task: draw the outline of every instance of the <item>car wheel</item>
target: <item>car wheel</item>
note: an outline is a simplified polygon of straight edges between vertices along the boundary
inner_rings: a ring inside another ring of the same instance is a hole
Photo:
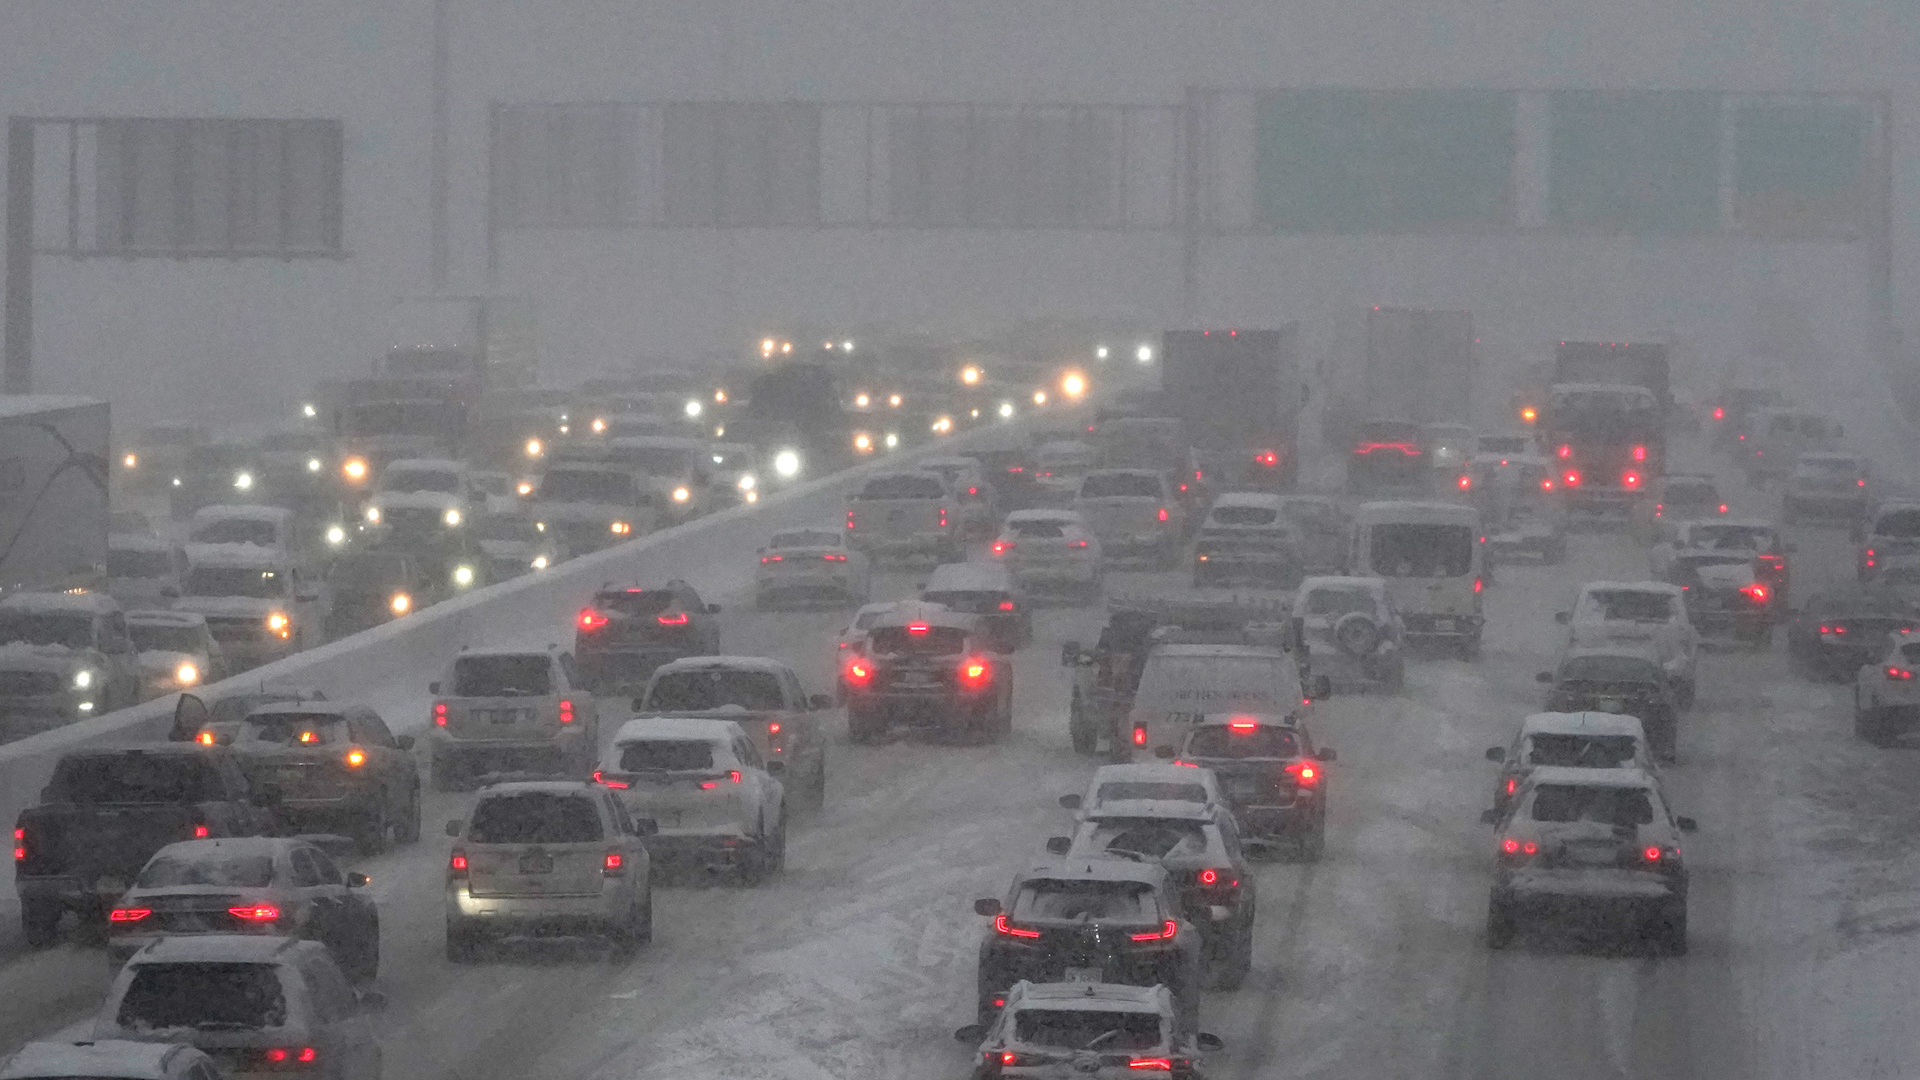
[[[357,852],[365,856],[376,855],[385,851],[389,845],[389,824],[383,811],[377,807],[364,811],[351,831]]]
[[[456,964],[468,964],[477,961],[481,942],[477,931],[464,926],[453,920],[447,922],[445,947],[447,961]]]
[[[1092,719],[1087,716],[1081,698],[1076,694],[1071,698],[1069,720],[1069,733],[1073,750],[1078,754],[1090,756],[1096,754],[1098,749],[1098,732]]]
[[[368,922],[359,939],[344,944],[341,968],[351,982],[363,985],[374,981],[378,973],[380,957],[380,932],[377,912]]]
[[[847,708],[848,729],[850,741],[857,744],[871,744],[879,741],[887,729],[884,715],[877,709],[849,701]]]
[[[1317,863],[1323,858],[1325,850],[1325,823],[1324,816],[1318,816],[1314,822],[1305,830],[1298,834],[1295,840],[1295,852],[1297,861],[1304,863]]]
[[[58,902],[39,899],[30,900],[22,899],[21,904],[21,917],[22,935],[29,948],[44,948],[57,943],[62,909]]]
[[[1655,916],[1647,938],[1655,955],[1684,956],[1688,951],[1687,911],[1684,900],[1665,905]]]
[[[1496,894],[1489,901],[1487,920],[1487,943],[1489,948],[1498,950],[1507,948],[1512,944],[1517,933],[1516,919],[1510,905]]]

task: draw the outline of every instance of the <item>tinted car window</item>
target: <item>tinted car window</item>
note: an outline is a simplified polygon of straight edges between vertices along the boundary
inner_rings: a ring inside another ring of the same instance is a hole
[[[241,543],[265,546],[272,546],[278,543],[278,532],[276,524],[272,522],[238,519],[227,519],[210,522],[194,530],[191,536],[192,541],[203,543]]]
[[[1154,1049],[1161,1044],[1161,1024],[1159,1016],[1153,1013],[1023,1009],[1016,1014],[1014,1025],[1014,1039],[1024,1044],[1078,1050],[1098,1040],[1100,1049],[1118,1051]]]
[[[1310,615],[1342,615],[1352,612],[1372,613],[1377,605],[1372,591],[1364,588],[1316,588],[1308,594],[1306,609]]]
[[[1541,785],[1534,793],[1531,814],[1533,820],[1547,822],[1590,821],[1608,825],[1624,826],[1648,824],[1654,820],[1653,806],[1645,789],[1566,785]]]
[[[1470,572],[1475,541],[1474,531],[1467,526],[1423,524],[1384,524],[1371,527],[1371,562],[1375,572],[1386,576],[1403,577],[1422,577],[1461,576]]]
[[[456,660],[454,667],[454,692],[457,696],[486,697],[542,696],[550,692],[550,665],[545,653],[525,656],[501,656],[463,657]]]
[[[1103,821],[1092,836],[1094,845],[1105,851],[1119,853],[1136,853],[1154,859],[1160,859],[1176,853],[1203,854],[1207,846],[1203,829],[1199,822],[1150,819]]]
[[[1900,538],[1920,538],[1920,509],[1909,509],[1883,514],[1877,521],[1873,530],[1876,535]]]
[[[246,963],[157,963],[137,965],[116,1017],[117,1025],[142,1033],[167,1028],[256,1030],[284,1026],[287,1018],[287,1005],[277,970],[273,965]]]
[[[1206,726],[1194,730],[1187,745],[1186,753],[1191,756],[1214,758],[1290,758],[1298,756],[1300,749],[1295,733],[1285,728],[1263,725],[1250,729],[1232,729],[1222,726]]]
[[[379,590],[409,583],[413,576],[413,566],[408,556],[395,552],[374,551],[352,554],[337,561],[328,572],[328,580],[337,589]]]
[[[235,854],[208,852],[189,855],[158,855],[138,875],[136,885],[143,888],[158,888],[184,886],[220,886],[246,888],[264,888],[272,883],[274,876],[274,860],[269,854]]]
[[[1630,736],[1611,736],[1572,734],[1543,733],[1530,736],[1528,763],[1537,766],[1563,766],[1593,768],[1616,768],[1633,763],[1635,755],[1635,740]]]
[[[944,591],[924,593],[922,599],[939,604],[953,611],[976,614],[1005,610],[1000,605],[1009,598],[1006,593],[995,591]]]
[[[595,607],[629,616],[642,616],[655,615],[666,611],[674,604],[674,595],[670,590],[625,590],[596,594]]]
[[[1210,523],[1240,526],[1255,526],[1272,524],[1277,520],[1279,515],[1274,509],[1256,506],[1224,506],[1213,509],[1210,516]]]
[[[602,839],[602,829],[596,807],[587,798],[536,792],[487,797],[476,807],[468,831],[468,838],[475,843],[494,844],[556,844],[593,842]]]
[[[344,745],[351,741],[346,723],[338,714],[312,713],[308,714],[274,714],[250,716],[244,722],[241,741],[265,743],[296,747]]]
[[[190,570],[183,583],[184,592],[192,596],[215,597],[243,597],[261,599],[278,598],[285,592],[281,573],[272,569],[215,567],[200,566]]]
[[[775,533],[769,542],[769,547],[838,547],[840,542],[840,533],[823,530],[792,530]]]
[[[1559,673],[1559,678],[1564,681],[1620,682],[1658,682],[1662,677],[1660,669],[1653,661],[1640,657],[1624,656],[1592,655],[1571,658],[1564,662]]]
[[[946,655],[960,652],[965,648],[966,631],[953,627],[929,627],[925,632],[915,633],[906,627],[890,626],[873,629],[870,638],[872,650],[876,653],[890,655]]]
[[[56,645],[76,649],[91,648],[93,643],[93,618],[85,613],[59,613],[0,612],[0,642],[22,642],[38,645]]]
[[[737,705],[749,710],[767,710],[783,708],[785,701],[778,676],[771,672],[720,670],[669,672],[658,675],[648,693],[645,708],[660,711],[715,709],[725,705]]]
[[[1043,919],[1068,921],[1105,919],[1135,921],[1148,921],[1159,917],[1158,905],[1152,888],[1144,883],[1035,879],[1023,884],[1013,900],[1012,915],[1015,919]]]
[[[1775,536],[1771,528],[1761,526],[1717,525],[1695,527],[1691,533],[1692,540],[1698,546],[1721,550],[1746,550],[1763,551],[1770,550],[1775,543]]]
[[[226,792],[212,763],[195,756],[176,754],[129,754],[65,759],[57,766],[53,784],[67,801],[86,804],[188,804],[222,800]]]
[[[1625,590],[1598,590],[1587,593],[1588,612],[1604,620],[1666,622],[1671,618],[1673,597],[1665,593]]]
[[[1162,495],[1161,485],[1157,477],[1144,474],[1122,473],[1091,474],[1083,481],[1080,493],[1081,498],[1129,497],[1145,497],[1156,498]]]
[[[633,772],[662,771],[708,771],[714,768],[713,743],[703,740],[674,740],[660,739],[624,743],[621,747],[621,770]]]
[[[1060,538],[1065,535],[1065,526],[1057,521],[1034,520],[1010,521],[1008,527],[1016,537],[1024,539]]]
[[[861,490],[860,497],[866,499],[937,499],[944,496],[945,490],[940,480],[927,476],[901,475],[890,475],[871,478]]]
[[[1208,793],[1203,785],[1163,781],[1109,781],[1099,784],[1096,793],[1096,801],[1103,802],[1122,800],[1166,800],[1190,802],[1206,802]]]

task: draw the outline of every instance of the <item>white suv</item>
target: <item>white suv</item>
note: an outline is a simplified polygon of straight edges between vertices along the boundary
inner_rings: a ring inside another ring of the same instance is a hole
[[[766,761],[738,723],[720,719],[662,717],[630,720],[620,728],[593,775],[595,782],[613,790],[633,815],[653,819],[659,827],[649,846],[659,859],[728,872],[747,884],[784,868],[787,818],[784,787],[777,777],[785,772],[785,761]]]
[[[1629,644],[1651,649],[1674,684],[1681,709],[1690,707],[1694,698],[1699,635],[1689,619],[1681,587],[1669,583],[1650,581],[1632,582],[1602,581],[1583,584],[1570,611],[1557,612],[1555,620],[1569,627],[1568,647]]]
[[[583,779],[590,770],[599,739],[597,702],[579,679],[571,655],[553,644],[543,649],[461,649],[444,677],[431,683],[433,725],[427,729],[434,789],[451,790],[490,772],[532,771]]]
[[[1875,745],[1888,745],[1900,734],[1912,728],[1920,715],[1920,683],[1915,682],[1914,669],[1920,666],[1920,642],[1902,632],[1889,634],[1876,662],[1863,665],[1857,672],[1855,683],[1854,728],[1858,736]]]

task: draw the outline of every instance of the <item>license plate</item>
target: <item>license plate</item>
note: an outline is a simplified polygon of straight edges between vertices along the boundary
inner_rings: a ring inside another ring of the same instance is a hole
[[[1609,843],[1596,844],[1589,843],[1572,845],[1569,853],[1576,862],[1586,865],[1609,865],[1616,861],[1617,857],[1616,847]]]
[[[1064,971],[1063,981],[1068,982],[1096,983],[1103,982],[1103,969],[1099,967],[1067,967]]]
[[[1624,698],[1611,697],[1597,699],[1595,703],[1595,711],[1610,713],[1619,713],[1625,710],[1626,704]]]
[[[1437,631],[1446,632],[1453,632],[1456,628],[1455,620],[1448,618],[1438,618],[1434,620],[1434,626]]]
[[[1261,790],[1261,785],[1256,781],[1248,779],[1230,780],[1228,787],[1228,795],[1235,799],[1244,801],[1259,797]]]
[[[518,722],[521,715],[521,710],[515,709],[502,709],[498,710],[487,710],[484,714],[488,723],[496,725],[510,725]]]
[[[554,860],[552,856],[545,853],[530,853],[522,857],[519,861],[519,871],[524,874],[544,874],[551,873],[554,867]]]
[[[927,673],[908,672],[899,674],[897,684],[904,687],[932,687],[935,683],[934,675]]]

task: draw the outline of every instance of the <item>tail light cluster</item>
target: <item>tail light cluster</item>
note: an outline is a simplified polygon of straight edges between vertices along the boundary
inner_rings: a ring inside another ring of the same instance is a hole
[[[1536,841],[1530,840],[1522,840],[1509,836],[1501,841],[1500,852],[1504,861],[1514,862],[1523,861],[1534,856],[1538,853],[1538,845]]]
[[[856,520],[854,511],[850,509],[846,512],[846,528],[850,531],[855,529]]]
[[[618,852],[609,852],[603,857],[602,873],[604,877],[615,878],[624,876],[625,872],[624,856]]]
[[[1198,872],[1195,880],[1200,887],[1216,895],[1230,894],[1237,890],[1240,883],[1237,877],[1232,876],[1230,872],[1223,872],[1214,868],[1205,868]]]
[[[1007,552],[1015,549],[1016,545],[1014,541],[1004,540],[995,540],[991,546],[991,553],[995,555],[1001,555]]]
[[[763,555],[760,560],[763,565],[767,564],[776,563],[784,561],[784,556],[777,554],[771,554],[769,555]]]
[[[942,506],[938,512],[938,526],[941,528],[946,528],[948,524],[946,507]]]
[[[1568,470],[1562,478],[1563,482],[1567,487],[1576,487],[1580,486],[1582,479],[1581,474],[1576,470]]]
[[[1146,942],[1158,940],[1170,939],[1176,936],[1178,925],[1176,920],[1166,919],[1157,931],[1150,931],[1131,935],[1131,940],[1138,942]]]
[[[1749,598],[1752,602],[1757,604],[1766,602],[1769,595],[1768,591],[1764,585],[1754,582],[1742,586],[1740,591]]]
[[[856,658],[849,661],[845,667],[844,672],[845,679],[849,684],[858,687],[867,685],[871,681],[873,674],[873,669],[870,663],[863,658]]]
[[[309,1046],[303,1047],[271,1047],[258,1052],[257,1060],[263,1066],[269,1069],[309,1066],[317,1065],[321,1059],[317,1048]]]
[[[1464,474],[1458,477],[1457,484],[1460,490],[1471,490],[1472,486],[1472,479],[1470,475]]]
[[[609,777],[601,770],[594,770],[592,774],[592,781],[608,788],[618,790],[624,790],[630,788],[630,782],[626,780],[614,779]]]
[[[1818,629],[1821,634],[1844,634],[1848,631],[1844,625],[1835,624],[1833,625],[1821,625]]]
[[[1319,783],[1320,777],[1319,771],[1313,762],[1303,760],[1290,763],[1284,767],[1284,772],[1298,787],[1315,787]]]
[[[1137,746],[1142,746],[1146,745],[1148,737],[1147,729],[1143,726],[1137,725],[1133,728],[1132,735],[1132,743]]]
[[[699,785],[701,790],[712,790],[718,788],[722,780],[719,776],[711,779],[702,780]],[[741,773],[737,770],[733,770],[726,775],[725,781],[738,785],[741,781]]]
[[[128,923],[141,921],[152,914],[151,908],[129,907],[127,908],[114,908],[109,913],[109,923]]]
[[[994,928],[997,933],[1014,937],[1029,939],[1036,939],[1041,936],[1040,931],[1014,926],[1010,923],[1007,913],[1001,912],[994,917]]]
[[[656,615],[657,624],[664,626],[674,626],[687,625],[691,618],[686,611],[669,614]]]
[[[25,828],[16,828],[13,832],[13,857],[16,862],[24,862],[28,855],[28,849],[25,840]]]
[[[443,727],[449,726],[448,704],[444,702],[436,702],[433,707],[433,716],[436,726]]]
[[[962,686],[969,689],[977,689],[985,686],[992,681],[993,673],[991,664],[983,658],[975,657],[963,660],[957,673]]]
[[[575,718],[573,702],[569,699],[562,699],[558,704],[558,715],[559,723],[563,725],[573,724]]]
[[[1165,506],[1158,509],[1157,517],[1159,522],[1168,522],[1170,519],[1169,510]]]
[[[822,555],[823,561],[834,562],[846,562],[848,557],[844,554],[836,553],[826,553]]]
[[[1915,675],[1911,669],[1907,669],[1896,666],[1889,666],[1886,670],[1887,678],[1899,681],[1911,681]]]
[[[457,849],[452,852],[449,862],[449,878],[455,880],[466,880],[469,875],[469,861],[467,855],[462,851]]]
[[[588,608],[581,611],[577,620],[579,629],[588,632],[593,632],[607,625],[610,621],[609,616],[592,608]]]
[[[273,922],[280,918],[280,911],[276,906],[264,904],[234,907],[227,909],[230,915],[241,920],[251,922]]]

